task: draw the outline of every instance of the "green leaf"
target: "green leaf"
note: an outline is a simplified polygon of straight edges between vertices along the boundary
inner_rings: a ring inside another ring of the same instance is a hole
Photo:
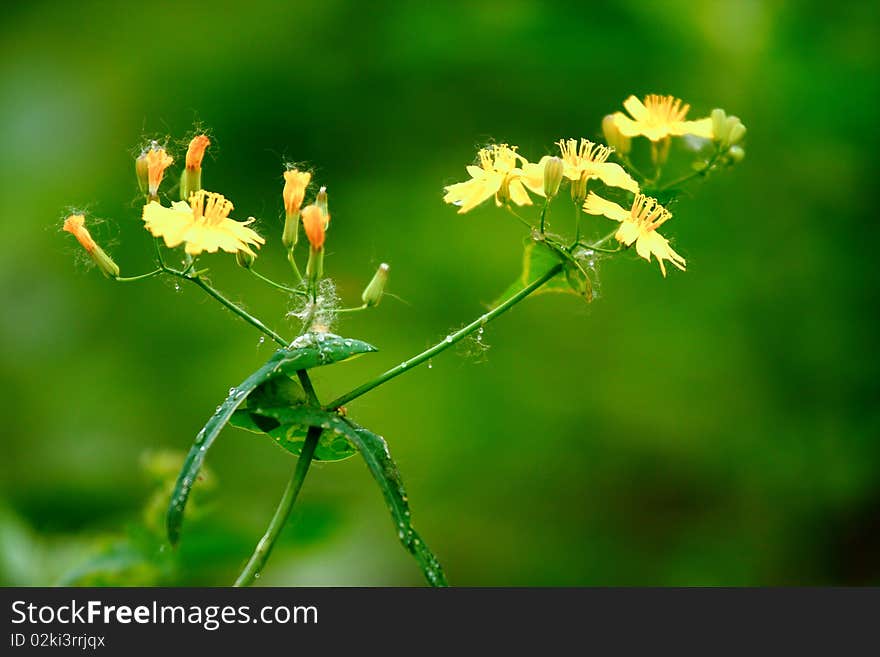
[[[261,407],[240,409],[234,413],[229,422],[232,426],[267,435],[280,447],[286,451],[297,456],[301,453],[309,425],[300,423],[298,415],[289,412],[295,407],[284,406],[282,407]],[[313,457],[315,461],[330,462],[344,460],[356,454],[357,450],[345,436],[336,435],[331,432],[323,432],[320,438]]]
[[[586,272],[573,256],[557,245],[546,242],[531,241],[525,247],[523,257],[523,268],[519,277],[496,301],[493,306],[498,305],[522,289],[561,262],[564,262],[564,270],[543,285],[534,294],[551,292],[575,294],[589,301],[592,301],[592,284]]]
[[[293,341],[288,349],[284,350],[289,355],[281,361],[280,370],[292,377],[297,371],[348,360],[362,354],[377,351],[375,347],[363,341],[345,338],[329,333],[317,333],[313,332],[304,334]]]
[[[187,456],[174,488],[166,519],[166,526],[170,542],[174,545],[178,542],[185,508],[193,484],[200,470],[207,451],[233,414],[258,387],[281,373],[292,375],[297,371],[346,360],[361,354],[376,351],[375,347],[358,340],[347,339],[331,334],[307,333],[295,340],[289,347],[276,351],[270,359],[238,386],[231,389],[228,395],[198,434]],[[285,391],[266,389],[268,396],[290,393],[289,389]]]
[[[329,439],[334,440],[341,439],[350,441],[362,455],[372,475],[382,491],[402,544],[415,558],[429,583],[434,586],[446,586],[447,582],[441,566],[436,558],[413,528],[410,521],[410,512],[403,483],[396,465],[392,459],[385,441],[382,437],[337,414],[306,406],[269,409],[261,409],[261,413],[274,418],[282,424],[296,424],[304,427],[315,426],[324,429],[321,440]]]

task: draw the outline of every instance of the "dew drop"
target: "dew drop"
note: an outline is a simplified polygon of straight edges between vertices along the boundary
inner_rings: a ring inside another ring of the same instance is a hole
[[[259,572],[258,572],[254,574],[254,578],[257,579],[259,579],[261,577],[261,573]]]
[[[175,283],[174,286],[174,290],[177,292],[179,292],[181,288],[179,284],[180,283]]]
[[[453,336],[451,335],[447,335],[445,339],[445,342],[448,343],[452,343],[453,339]]]
[[[428,369],[432,369],[433,368],[433,364],[432,360],[429,360],[427,365]]]

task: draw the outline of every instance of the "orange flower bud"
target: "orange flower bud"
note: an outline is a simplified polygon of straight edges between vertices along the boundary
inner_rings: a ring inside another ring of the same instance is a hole
[[[323,248],[325,241],[325,219],[323,214],[318,206],[311,204],[302,209],[302,221],[305,233],[312,248],[316,250]]]
[[[158,146],[154,141],[150,148],[145,154],[146,161],[148,172],[148,191],[151,198],[156,198],[158,195],[158,189],[164,175],[165,169],[173,163],[173,158],[167,154],[164,148]]]
[[[106,276],[112,278],[118,277],[120,269],[116,264],[96,243],[85,226],[85,217],[81,214],[67,216],[63,225],[63,230],[72,234],[78,241],[102,272]]]
[[[202,161],[206,150],[211,143],[209,139],[206,135],[202,134],[195,137],[190,142],[186,155],[186,168],[192,170],[197,170],[201,168]]]
[[[63,230],[72,234],[79,242],[88,253],[92,253],[97,246],[89,232],[85,227],[85,218],[83,214],[69,215],[65,220],[63,226]]]
[[[287,217],[295,217],[299,211],[304,198],[306,189],[311,179],[311,172],[302,172],[296,169],[292,169],[284,172],[285,184],[282,194]]]

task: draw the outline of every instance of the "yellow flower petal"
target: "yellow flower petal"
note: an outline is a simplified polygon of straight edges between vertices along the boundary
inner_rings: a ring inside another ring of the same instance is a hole
[[[673,126],[673,130],[672,134],[679,135],[689,134],[709,139],[713,138],[714,131],[711,117],[703,119],[690,121],[683,121]]]
[[[508,188],[511,200],[519,206],[527,205],[531,205],[532,202],[520,179],[514,179],[509,182],[509,186]]]
[[[638,239],[640,232],[637,224],[631,221],[624,221],[615,235],[615,239],[627,246],[629,246]]]
[[[623,222],[630,218],[630,212],[626,210],[616,203],[607,200],[600,197],[591,191],[587,197],[583,205],[584,212],[595,215],[601,215],[613,220]]]
[[[552,157],[548,155],[544,155],[537,163],[526,162],[522,168],[522,175],[521,182],[531,191],[540,196],[544,197],[544,172],[547,161]]]
[[[183,242],[185,233],[194,220],[190,206],[184,202],[176,202],[172,204],[172,208],[165,208],[155,201],[153,201],[143,207],[142,219],[145,223],[145,228],[156,237],[161,237],[169,248],[174,248]]]
[[[618,164],[605,162],[594,166],[594,171],[596,175],[605,185],[621,188],[636,194],[639,190],[638,183]]]
[[[649,111],[639,98],[634,95],[630,95],[623,103],[624,107],[635,120],[641,122],[645,122],[649,120],[650,115]]]

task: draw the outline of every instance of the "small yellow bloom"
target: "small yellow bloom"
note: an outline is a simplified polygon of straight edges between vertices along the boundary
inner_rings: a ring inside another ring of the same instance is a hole
[[[531,205],[531,200],[523,185],[523,171],[518,165],[528,162],[516,152],[516,147],[511,147],[506,144],[498,144],[481,149],[478,154],[481,165],[470,165],[465,168],[473,179],[445,187],[444,202],[459,206],[458,214],[466,213],[494,195],[497,205],[501,206],[507,198],[518,205]],[[543,195],[543,172],[540,183],[534,191]]]
[[[329,214],[325,216],[321,209],[316,204],[311,204],[302,209],[302,221],[305,233],[313,250],[320,250],[324,246],[326,234],[326,229],[330,219]]]
[[[173,163],[173,158],[167,154],[164,148],[159,147],[154,143],[144,155],[146,162],[148,174],[148,190],[150,197],[157,197],[159,185],[160,185],[164,175],[165,169]]]
[[[636,250],[639,255],[649,261],[652,254],[657,258],[662,274],[666,276],[664,260],[668,260],[680,270],[685,271],[686,261],[669,246],[669,242],[655,230],[671,218],[672,214],[654,199],[637,193],[630,210],[626,210],[616,203],[597,196],[594,192],[590,192],[583,205],[583,210],[589,214],[601,215],[622,223],[615,236],[618,241],[628,246],[636,242]]]
[[[111,278],[116,278],[119,274],[119,268],[116,264],[101,248],[94,240],[85,226],[85,217],[81,214],[75,214],[67,217],[64,222],[63,226],[63,230],[72,234],[92,259],[105,275]]]
[[[311,173],[299,171],[298,169],[292,169],[284,172],[285,185],[282,193],[286,215],[290,217],[296,216],[300,209],[305,195],[305,191],[311,179]]]
[[[200,169],[206,149],[211,143],[209,139],[205,134],[195,136],[190,143],[186,155],[185,163],[186,169],[192,170],[196,170]]]
[[[185,252],[194,256],[206,251],[212,253],[222,250],[229,253],[243,252],[255,256],[249,245],[258,247],[266,241],[247,225],[256,220],[252,217],[246,222],[235,221],[228,216],[233,208],[232,203],[219,194],[200,190],[192,195],[189,202],[173,202],[171,208],[167,208],[154,201],[144,206],[142,217],[146,227],[155,237],[162,237],[169,249],[185,243]]]
[[[638,192],[638,184],[619,164],[606,162],[613,150],[585,139],[578,141],[574,139],[558,140],[562,160],[564,164],[563,176],[576,183],[598,178],[606,185],[625,189],[634,193]],[[543,167],[550,158],[546,156],[536,165],[527,164],[524,168],[528,178],[526,182],[530,189],[539,179],[536,174],[540,173],[543,177]]]
[[[644,103],[632,94],[622,103],[632,118],[618,111],[613,115],[616,127],[624,137],[633,137],[642,135],[655,142],[670,136],[680,136],[688,134],[711,139],[713,135],[711,118],[695,120],[684,120],[691,106],[672,96],[662,96],[655,94],[650,94],[645,97]]]

